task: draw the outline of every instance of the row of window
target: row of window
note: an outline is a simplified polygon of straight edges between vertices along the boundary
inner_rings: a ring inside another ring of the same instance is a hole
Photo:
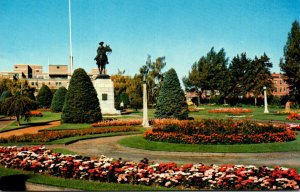
[[[285,84],[287,84],[282,80],[280,80],[279,83],[280,85]],[[276,80],[274,80],[274,84],[278,84],[278,81]]]
[[[277,93],[280,92],[278,93],[282,92],[286,92],[287,91],[286,87],[282,87],[284,88],[280,87],[279,90],[276,86],[275,89],[275,91],[273,91]]]
[[[55,82],[56,87],[57,86],[61,86],[63,84],[60,82]],[[36,85],[37,87],[38,83],[39,82],[31,82],[32,87],[33,86]],[[48,85],[51,85],[51,82],[48,82]]]

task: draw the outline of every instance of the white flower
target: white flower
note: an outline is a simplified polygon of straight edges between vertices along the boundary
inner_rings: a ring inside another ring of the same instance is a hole
[[[171,182],[169,181],[165,183],[165,187],[169,187],[171,184]]]

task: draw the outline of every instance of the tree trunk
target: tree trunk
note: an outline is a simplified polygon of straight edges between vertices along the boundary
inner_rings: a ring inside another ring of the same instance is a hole
[[[255,100],[254,103],[255,101],[255,106],[257,106],[257,98],[255,96]]]

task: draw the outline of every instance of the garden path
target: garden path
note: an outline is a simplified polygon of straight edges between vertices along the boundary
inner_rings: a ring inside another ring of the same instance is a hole
[[[19,129],[6,132],[0,133],[0,137],[8,137],[14,135],[19,136],[17,135],[27,134],[25,133],[31,134],[38,133],[39,130],[46,129],[51,127],[60,125],[61,122],[59,121],[53,121],[51,122],[50,122],[44,125],[33,126],[26,128]]]
[[[131,148],[122,146],[118,144],[119,140],[127,137],[131,137],[134,135],[121,136],[102,138],[93,139],[80,141],[69,145],[52,145],[46,147],[53,148],[59,148],[57,147],[65,148],[78,153],[78,154],[95,157],[99,157],[103,155],[117,159],[121,157],[122,159],[126,160],[135,161],[139,161],[144,158],[148,158],[150,161],[161,162],[175,162],[180,164],[191,163],[203,163],[207,165],[214,164],[225,164],[266,165],[271,166],[276,165],[292,167],[300,167],[300,152],[283,152],[261,153],[207,153],[185,152],[173,152],[157,151],[153,151],[138,149]]]
[[[7,126],[14,121],[14,118],[4,117],[0,119],[0,129],[1,129]]]

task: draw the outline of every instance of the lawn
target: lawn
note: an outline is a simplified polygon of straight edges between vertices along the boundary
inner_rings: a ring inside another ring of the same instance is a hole
[[[184,144],[172,143],[162,142],[150,141],[145,139],[141,136],[134,136],[120,140],[119,143],[120,144],[127,147],[142,149],[146,150],[157,151],[180,152],[199,152],[203,153],[207,152],[212,153],[254,153],[275,152],[298,151],[300,151],[300,132],[297,132],[296,140],[288,142],[278,143],[273,143],[251,144],[244,144],[222,145],[215,145],[193,144]]]

